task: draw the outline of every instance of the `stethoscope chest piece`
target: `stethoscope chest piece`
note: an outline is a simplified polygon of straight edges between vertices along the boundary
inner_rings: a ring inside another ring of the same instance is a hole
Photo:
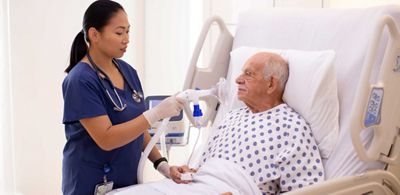
[[[143,97],[144,96],[140,93],[139,93],[135,90],[133,90],[132,97],[135,102],[140,103]]]

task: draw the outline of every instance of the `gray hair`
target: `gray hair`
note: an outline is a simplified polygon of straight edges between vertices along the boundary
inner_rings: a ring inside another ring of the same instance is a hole
[[[270,76],[274,76],[275,77],[279,80],[279,84],[282,90],[284,90],[286,83],[288,79],[289,73],[289,69],[287,61],[283,60],[278,60],[275,58],[271,57],[265,62],[264,67],[264,72],[263,70],[264,75],[264,79],[268,79]]]

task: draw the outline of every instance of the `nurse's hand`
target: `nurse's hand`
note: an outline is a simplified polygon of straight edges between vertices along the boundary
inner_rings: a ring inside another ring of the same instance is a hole
[[[149,123],[151,125],[156,122],[162,119],[179,115],[181,110],[183,109],[184,104],[184,100],[180,98],[179,98],[174,95],[169,97],[165,99],[156,106],[155,107],[144,112],[143,114],[146,119]]]

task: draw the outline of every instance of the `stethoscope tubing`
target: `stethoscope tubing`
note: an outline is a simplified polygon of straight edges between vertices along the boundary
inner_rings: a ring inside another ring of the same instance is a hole
[[[96,72],[101,84],[101,86],[106,93],[110,100],[113,104],[114,106],[114,110],[120,112],[124,110],[127,106],[127,105],[123,103],[118,93],[112,83],[111,83],[114,93],[118,100],[119,104],[119,106],[114,100],[109,92],[105,86],[104,81],[104,80],[100,75],[100,73],[104,75],[104,77],[110,80],[107,74],[104,73],[94,62],[91,57],[89,53],[87,53],[87,56],[91,66]],[[121,69],[117,60],[113,59],[112,62],[114,63],[118,70],[121,74],[125,83],[127,83],[128,87],[131,89],[132,93],[132,97],[135,102],[140,103],[142,98],[144,97],[139,93],[141,92],[137,92],[126,78],[124,73]]]

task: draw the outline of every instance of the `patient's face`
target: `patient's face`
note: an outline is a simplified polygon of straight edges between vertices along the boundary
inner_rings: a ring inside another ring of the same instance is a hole
[[[237,96],[238,94],[238,99],[242,101],[248,105],[252,105],[256,104],[261,99],[266,97],[267,93],[267,82],[264,78],[263,71],[265,66],[261,63],[257,63],[251,60],[247,61],[242,70],[242,74],[235,80],[238,85],[238,89]]]

